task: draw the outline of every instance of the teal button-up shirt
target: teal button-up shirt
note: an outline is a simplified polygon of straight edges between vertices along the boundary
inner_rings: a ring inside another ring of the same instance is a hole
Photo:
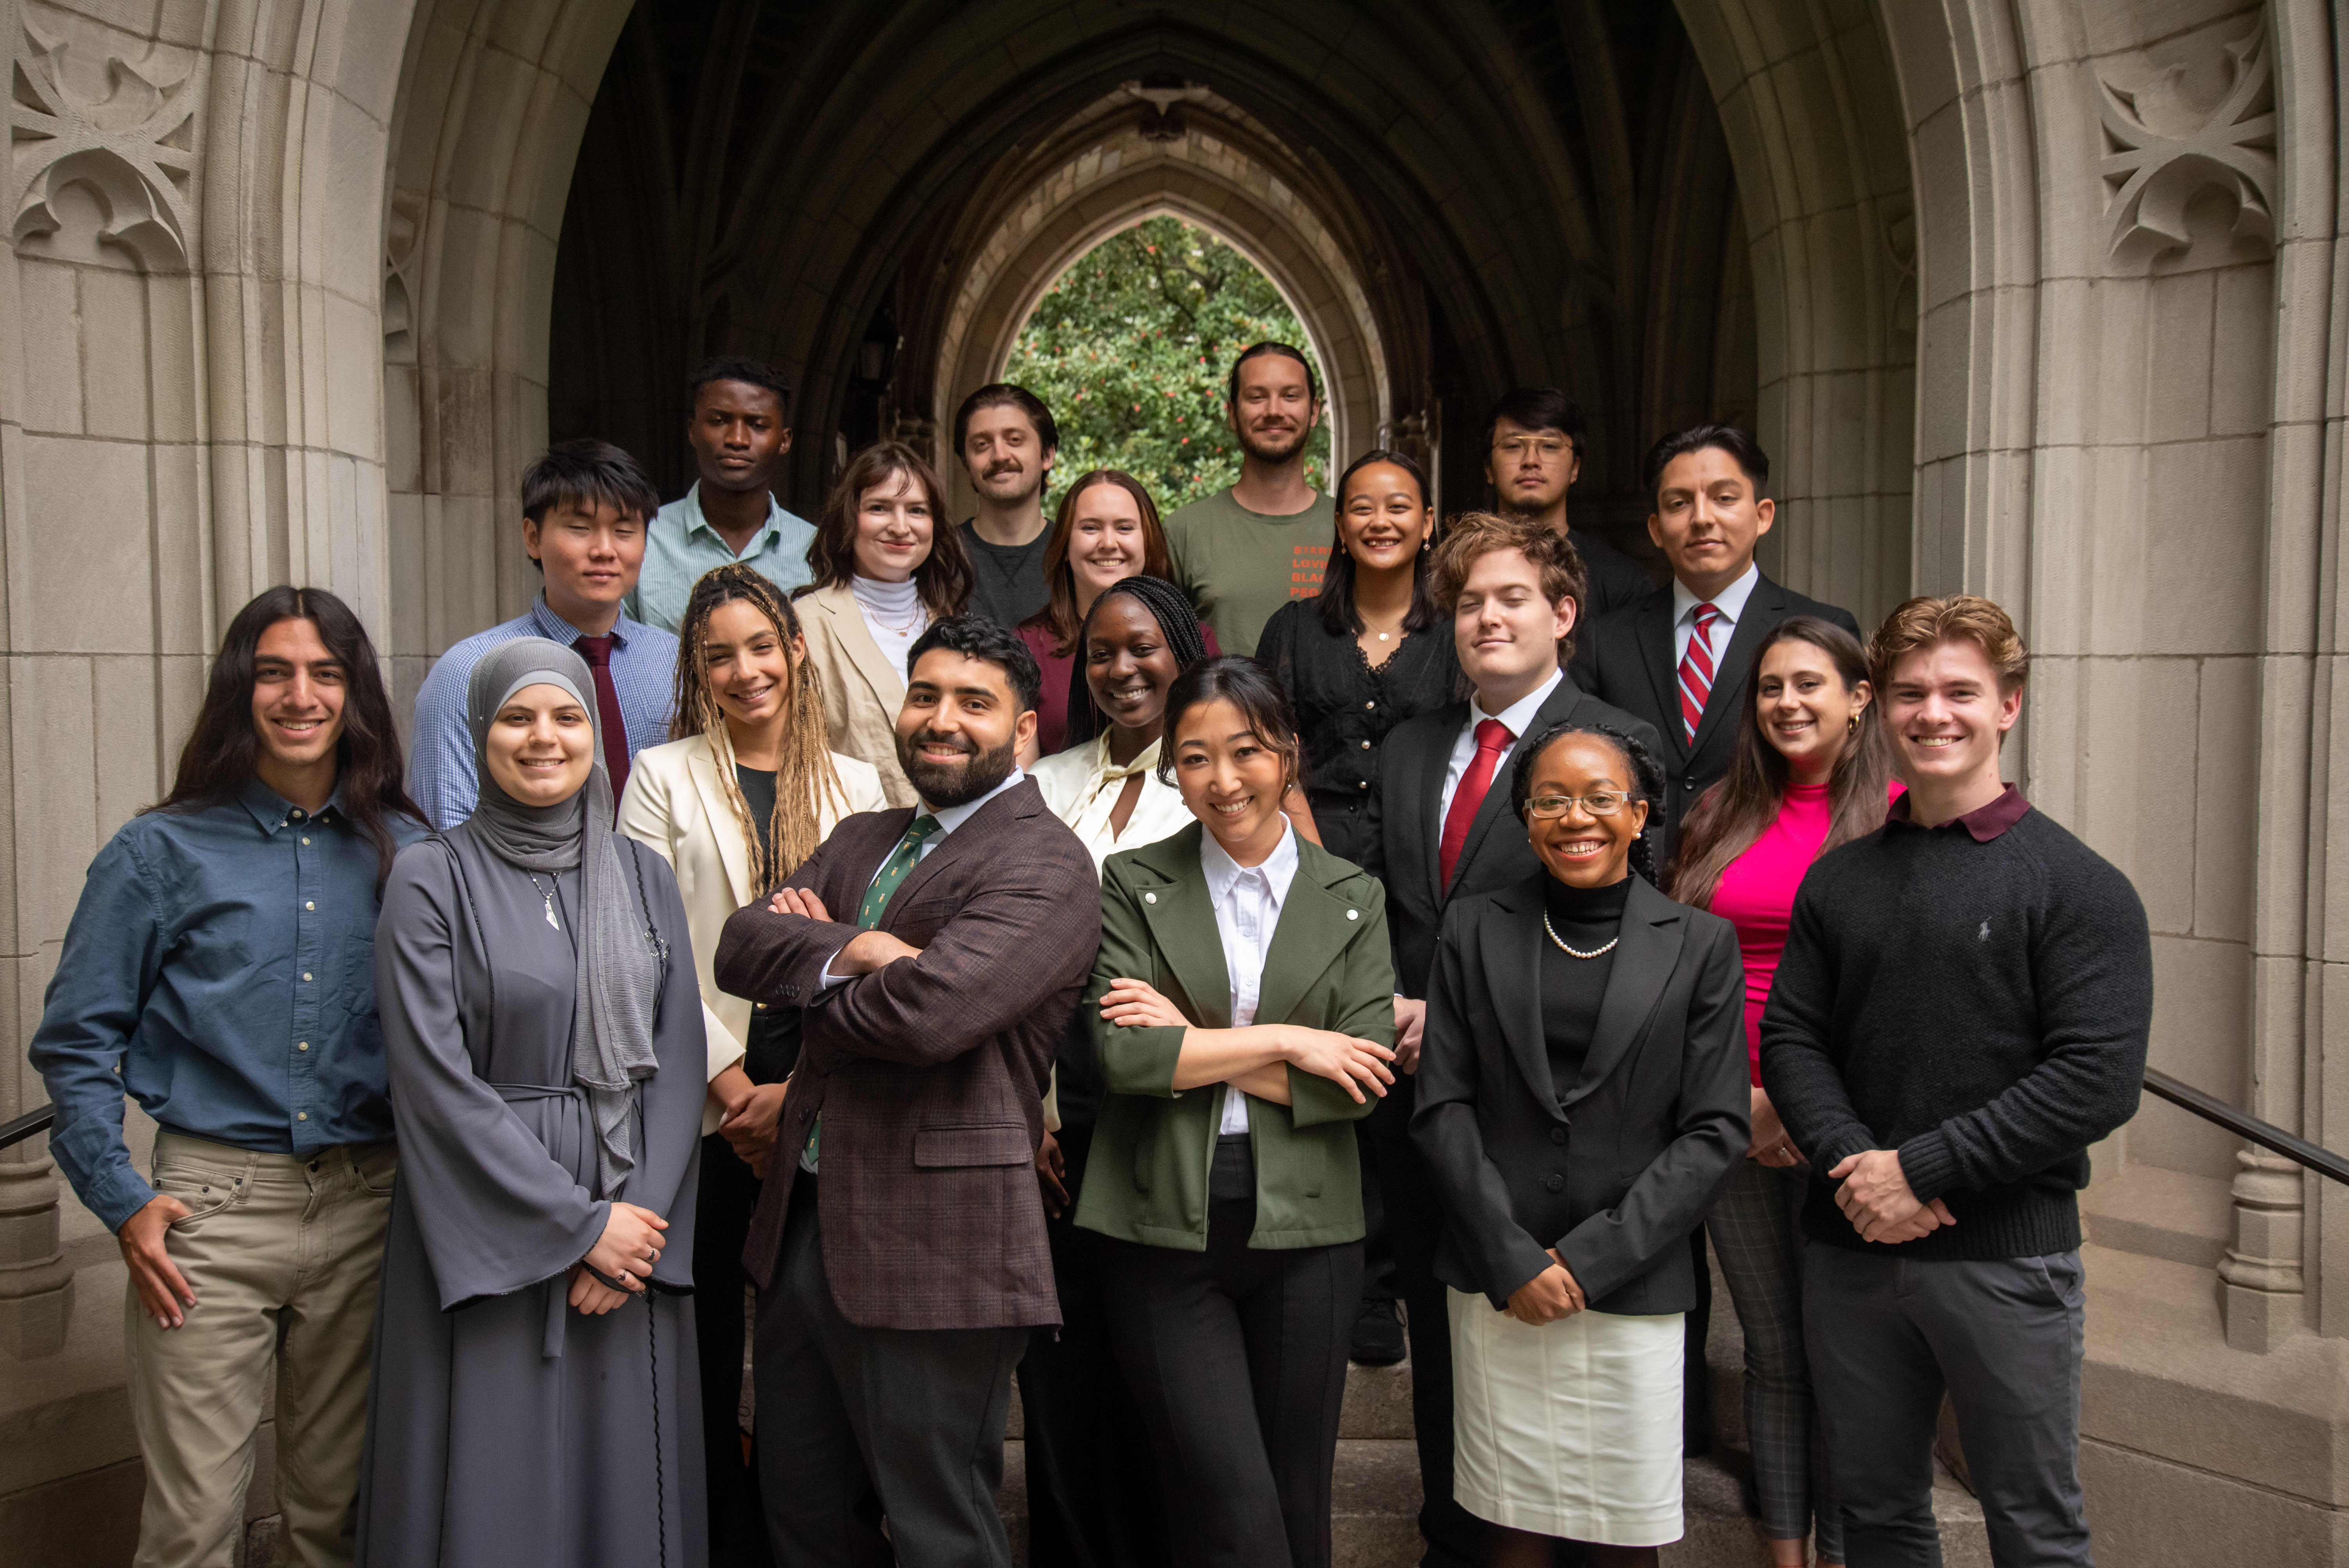
[[[628,596],[626,607],[632,618],[673,634],[678,629],[695,582],[710,569],[738,561],[764,575],[786,594],[812,580],[805,557],[816,531],[813,525],[781,507],[771,496],[769,518],[738,557],[706,519],[698,503],[698,480],[682,499],[659,508],[647,531],[645,558],[636,587]]]

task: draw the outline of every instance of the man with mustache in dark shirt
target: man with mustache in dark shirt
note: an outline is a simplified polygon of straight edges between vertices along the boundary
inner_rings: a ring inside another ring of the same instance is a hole
[[[1042,504],[1050,472],[1057,455],[1058,429],[1049,407],[1032,393],[1016,384],[999,383],[981,387],[964,400],[955,418],[955,449],[978,496],[976,514],[962,525],[972,568],[973,592],[968,609],[1010,631],[1046,604],[1047,593],[1042,567],[1050,533]]]

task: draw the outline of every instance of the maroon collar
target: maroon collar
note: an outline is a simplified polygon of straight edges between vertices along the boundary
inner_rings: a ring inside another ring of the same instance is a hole
[[[2014,825],[2031,810],[2030,804],[2017,786],[2010,782],[1995,799],[1954,820],[1954,825],[1961,826],[1978,842],[1987,843]],[[1888,820],[1915,825],[1911,814],[1913,793],[1904,792],[1889,809]]]

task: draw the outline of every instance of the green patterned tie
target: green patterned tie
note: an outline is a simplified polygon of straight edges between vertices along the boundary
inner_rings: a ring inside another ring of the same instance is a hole
[[[874,930],[904,878],[918,861],[922,845],[941,828],[936,817],[926,814],[916,817],[868,888],[858,911],[857,924],[860,930]],[[803,1153],[803,1164],[810,1170],[817,1169],[820,1152],[821,1112],[812,1121]]]

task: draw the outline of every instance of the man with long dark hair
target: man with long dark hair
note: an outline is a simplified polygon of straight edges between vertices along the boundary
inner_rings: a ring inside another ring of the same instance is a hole
[[[379,890],[396,851],[425,830],[403,789],[398,740],[374,648],[356,615],[329,592],[278,585],[255,597],[231,623],[170,794],[120,829],[91,864],[29,1054],[58,1110],[50,1150],[83,1202],[117,1234],[129,1274],[125,1331],[131,1408],[146,1467],[140,1563],[226,1563],[241,1523],[269,1371],[276,1364],[277,1488],[290,1557],[310,1568],[350,1561],[377,1284],[397,1160],[372,976]],[[122,1130],[126,1092],[159,1123],[150,1176],[136,1169]]]

